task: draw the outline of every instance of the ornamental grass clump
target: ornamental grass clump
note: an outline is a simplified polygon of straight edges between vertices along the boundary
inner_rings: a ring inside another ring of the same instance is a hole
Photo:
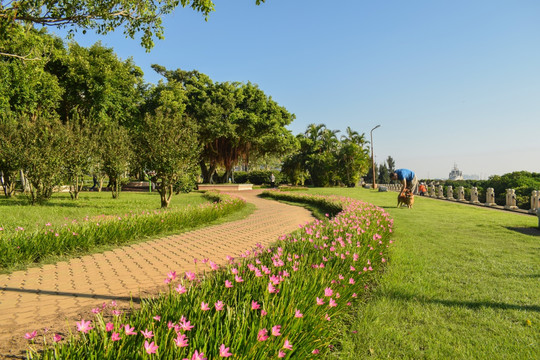
[[[38,262],[46,256],[57,256],[81,254],[91,251],[93,248],[104,245],[119,245],[142,238],[207,223],[238,210],[245,206],[244,200],[213,192],[209,192],[206,196],[213,202],[194,207],[190,206],[179,210],[164,210],[144,211],[140,213],[131,212],[127,214],[115,216],[103,216],[93,219],[85,218],[82,222],[75,221],[60,227],[53,228],[49,223],[36,232],[28,232],[21,228],[17,232],[3,235],[0,231],[0,270],[4,270],[17,265],[27,265]]]
[[[172,270],[163,279],[170,289],[157,298],[144,299],[139,310],[121,314],[112,306],[106,304],[97,310],[95,320],[78,322],[78,332],[63,342],[56,343],[42,353],[29,350],[28,358],[53,359],[65,358],[95,359],[216,359],[230,357],[236,359],[265,359],[278,358],[301,359],[315,358],[330,353],[339,343],[344,320],[351,312],[351,305],[366,293],[384,268],[389,248],[393,222],[384,210],[373,205],[345,198],[317,198],[322,201],[340,204],[342,211],[331,219],[327,218],[305,225],[292,234],[282,236],[270,247],[259,246],[244,253],[237,259],[228,256],[226,264],[221,266],[207,258],[197,262],[198,271],[179,274]],[[302,198],[316,201],[310,196],[303,194]]]

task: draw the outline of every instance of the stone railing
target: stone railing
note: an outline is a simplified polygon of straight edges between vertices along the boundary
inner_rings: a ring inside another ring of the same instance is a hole
[[[472,187],[470,191],[470,199],[465,199],[465,190],[463,186],[457,187],[457,198],[454,197],[454,191],[452,186],[447,186],[446,193],[444,195],[444,189],[442,185],[437,186],[432,184],[428,186],[426,196],[428,197],[465,203],[483,206],[492,207],[515,211],[523,213],[528,213],[540,216],[540,190],[533,190],[530,199],[530,210],[522,210],[517,207],[515,189],[506,189],[506,202],[504,206],[497,205],[495,201],[495,193],[493,188],[488,188],[486,191],[486,200],[484,204],[479,201],[478,191],[476,187]],[[389,184],[378,184],[378,187],[384,187],[391,191],[401,191],[401,185]],[[539,228],[540,226],[540,218],[539,220]]]

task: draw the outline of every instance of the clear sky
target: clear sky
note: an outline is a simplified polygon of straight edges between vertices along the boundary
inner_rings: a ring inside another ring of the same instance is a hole
[[[74,39],[83,46],[89,46],[98,40],[110,47],[123,59],[131,57],[144,72],[147,82],[156,83],[161,79],[149,66],[155,63],[171,69],[197,70],[207,74],[215,81],[251,81],[295,115],[296,119],[289,127],[294,134],[304,132],[308,125],[323,123],[329,128],[343,131],[349,126],[369,138],[371,128],[382,125],[373,132],[376,163],[392,155],[397,167],[410,168],[421,178],[447,178],[455,162],[464,174],[475,174],[484,177],[521,170],[540,172],[540,0],[380,0],[355,0],[333,1],[311,0],[269,0],[260,6],[254,6],[255,0],[215,0],[216,10],[206,23],[200,13],[181,8],[164,18],[165,40],[156,40],[156,47],[149,53],[139,46],[139,40],[126,39],[120,30],[103,37],[79,32]]]

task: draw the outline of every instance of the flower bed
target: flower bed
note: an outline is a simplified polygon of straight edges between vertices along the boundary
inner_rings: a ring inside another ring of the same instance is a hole
[[[302,227],[294,233],[282,236],[273,246],[266,248],[259,246],[235,259],[228,257],[229,264],[220,268],[207,258],[198,263],[204,268],[196,273],[188,272],[181,274],[171,271],[165,279],[170,291],[157,298],[143,300],[140,309],[130,314],[122,314],[110,303],[94,310],[96,317],[93,321],[80,320],[77,324],[78,334],[63,342],[58,342],[42,354],[29,350],[29,358],[55,359],[59,358],[88,359],[144,359],[149,358],[201,360],[232,357],[236,359],[257,359],[284,358],[305,359],[327,354],[339,343],[342,321],[350,313],[351,305],[365,294],[381,272],[386,262],[393,222],[384,210],[373,205],[346,198],[331,198],[307,195],[287,194],[290,201],[340,205],[342,211],[333,218],[320,220]],[[49,334],[48,342],[55,341],[54,334]],[[266,196],[283,196],[278,191]],[[36,334],[29,333],[27,337],[33,341]]]
[[[209,192],[205,195],[213,202],[195,207],[190,206],[181,210],[166,210],[144,211],[138,214],[130,213],[123,216],[105,216],[95,220],[86,219],[82,223],[74,222],[59,228],[53,228],[48,226],[37,232],[28,232],[21,228],[17,233],[13,234],[0,235],[0,270],[4,270],[17,264],[27,264],[36,263],[46,256],[54,255],[81,254],[89,251],[96,246],[105,245],[120,245],[138,239],[209,222],[238,210],[245,205],[245,201],[215,192]]]

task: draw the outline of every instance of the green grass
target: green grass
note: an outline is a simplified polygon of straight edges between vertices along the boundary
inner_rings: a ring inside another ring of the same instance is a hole
[[[50,226],[38,224],[26,227],[24,231],[1,231],[0,236],[0,272],[10,272],[23,269],[29,266],[38,266],[92,253],[102,252],[129,243],[144,241],[171,234],[175,234],[202,227],[243,218],[253,212],[254,206],[243,201],[232,199],[228,196],[206,193],[203,199],[202,194],[183,195],[179,197],[183,200],[165,211],[155,209],[149,205],[149,200],[155,200],[157,197],[144,196],[150,194],[131,193],[129,197],[123,201],[114,202],[104,207],[102,201],[89,199],[83,206],[85,214],[104,214],[103,209],[108,208],[106,215],[87,215],[81,220],[75,217],[73,221],[50,217]],[[44,215],[43,208],[28,206],[27,209],[33,220]],[[209,201],[220,201],[219,204],[213,204]],[[59,221],[63,225],[56,225],[54,220]],[[47,204],[54,209],[60,211],[51,204]],[[13,221],[14,217],[8,218]]]
[[[0,195],[0,227],[4,228],[3,232],[14,232],[18,225],[29,231],[35,231],[50,222],[54,227],[74,220],[82,221],[87,216],[91,218],[102,215],[123,215],[132,211],[138,213],[144,210],[158,210],[160,206],[160,198],[157,192],[148,193],[128,192],[121,192],[119,199],[112,199],[110,192],[81,192],[79,200],[72,201],[68,193],[57,193],[48,201],[40,205],[31,206],[24,195],[12,198],[6,198]],[[180,194],[173,197],[170,205],[170,209],[184,208],[190,204],[194,206],[209,202],[198,191],[186,194]]]
[[[416,196],[414,209],[396,208],[396,193],[381,193],[364,189],[311,189],[310,193],[343,195],[364,200],[385,208],[394,219],[394,245],[387,271],[367,302],[359,307],[344,336],[343,348],[337,357],[343,359],[540,359],[540,230],[536,229],[538,221],[535,217]]]

